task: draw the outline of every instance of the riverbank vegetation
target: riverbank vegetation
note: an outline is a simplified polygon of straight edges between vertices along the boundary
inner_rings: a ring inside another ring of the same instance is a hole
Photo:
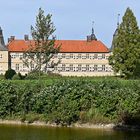
[[[30,123],[36,120],[49,122],[64,125],[69,125],[75,122],[87,123],[88,122],[96,124],[101,123],[107,124],[108,123],[120,123],[133,125],[135,124],[139,125],[140,115],[140,85],[139,80],[125,80],[113,78],[74,78],[66,77],[62,78],[60,77],[50,79],[38,81],[39,80],[0,80],[0,119],[11,119],[24,121],[28,120]]]

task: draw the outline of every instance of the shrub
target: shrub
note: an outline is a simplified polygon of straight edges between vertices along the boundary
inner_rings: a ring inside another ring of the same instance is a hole
[[[2,81],[1,83],[0,81],[0,117],[7,116],[7,115],[11,115],[17,111],[18,97],[16,91],[14,87],[10,82],[6,82]]]
[[[15,74],[12,79],[13,80],[21,80],[21,76],[20,78],[18,74]]]
[[[21,80],[25,79],[26,76],[21,75],[21,73],[17,73],[19,74],[15,74],[12,79],[13,80]]]
[[[63,76],[57,73],[54,73],[50,71],[48,71],[47,75],[50,77],[61,77]]]
[[[15,70],[11,69],[10,69],[6,71],[5,74],[5,79],[12,79],[15,74],[16,74]]]
[[[34,73],[32,73],[28,74],[25,78],[27,80],[33,80],[38,79],[39,75],[38,77],[38,74]]]
[[[0,81],[0,117],[9,115],[13,114],[14,115],[18,114],[22,117],[26,116],[31,113],[31,114],[38,114],[38,115],[42,114],[47,121],[51,121],[57,123],[57,124],[68,125],[79,120],[86,122],[102,123],[115,122],[121,122],[125,124],[131,124],[133,123],[138,124],[140,121],[140,89],[139,91],[140,86],[139,81],[128,81],[108,79],[93,80],[93,81],[82,79],[75,78],[71,80],[68,77],[67,80],[56,80],[53,84],[47,85],[43,80],[39,81],[34,80],[28,81]],[[34,115],[33,116],[30,121],[34,120]]]
[[[1,74],[0,77],[1,81],[2,80],[4,79],[4,75]]]
[[[33,80],[38,79],[40,78],[38,77],[43,75],[43,72],[35,71],[33,71],[29,73],[28,74],[25,78],[25,79],[29,80]]]

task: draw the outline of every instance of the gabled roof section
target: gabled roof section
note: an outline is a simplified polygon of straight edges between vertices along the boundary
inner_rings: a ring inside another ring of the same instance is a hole
[[[55,42],[56,46],[59,45],[61,45],[60,52],[71,53],[85,53],[83,52],[91,53],[95,52],[100,53],[108,53],[109,51],[109,49],[100,41],[92,40],[94,41],[78,40],[56,40]],[[35,46],[35,42],[33,41],[18,40],[14,40],[10,42],[9,42],[7,46],[8,46],[8,50],[11,52],[23,52],[27,50],[32,46],[33,47]]]

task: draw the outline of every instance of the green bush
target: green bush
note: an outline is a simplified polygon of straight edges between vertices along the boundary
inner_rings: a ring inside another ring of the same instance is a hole
[[[3,80],[4,79],[4,75],[0,75],[0,80]]]
[[[19,74],[15,74],[12,79],[13,80],[23,80],[26,76],[21,75],[21,73],[17,73]]]
[[[15,109],[17,109],[18,99],[17,93],[14,86],[9,82],[1,81],[0,82],[0,115],[1,117],[14,114],[17,110]]]
[[[15,70],[11,69],[10,69],[6,71],[5,74],[5,79],[12,79],[15,74],[16,74]]]
[[[18,74],[15,74],[12,79],[13,80],[21,80],[21,76],[20,78]]]
[[[43,72],[35,71],[33,71],[29,73],[28,74],[25,78],[27,80],[34,80],[39,79],[39,76],[40,78],[43,74]]]
[[[71,80],[67,78],[67,80],[57,80],[52,84],[49,85],[43,81],[34,80],[28,81],[18,81],[14,80],[9,82],[10,81],[0,81],[0,117],[11,115],[21,115],[21,118],[25,118],[28,114],[36,114],[45,116],[46,121],[54,122],[58,124],[65,125],[69,125],[74,122],[78,121],[98,123],[121,122],[125,124],[133,124],[132,122],[138,123],[140,119],[140,82],[137,80],[128,81],[124,80],[119,80],[104,78],[106,79],[93,80],[89,79],[77,78],[71,79]]]

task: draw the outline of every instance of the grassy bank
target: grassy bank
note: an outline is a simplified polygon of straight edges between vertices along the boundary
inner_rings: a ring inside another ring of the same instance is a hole
[[[0,81],[0,119],[8,119],[26,121],[26,119],[30,123],[36,121],[41,121],[50,122],[63,125],[69,125],[76,122],[87,123],[95,123],[93,124],[103,123],[105,124],[112,123],[137,124],[139,124],[140,116],[140,89],[140,84],[139,80],[127,80],[117,79],[113,77],[111,78],[86,78],[66,77],[62,78],[61,77],[57,78],[49,78],[45,80],[37,81],[39,80],[14,80],[8,81],[4,80]]]

